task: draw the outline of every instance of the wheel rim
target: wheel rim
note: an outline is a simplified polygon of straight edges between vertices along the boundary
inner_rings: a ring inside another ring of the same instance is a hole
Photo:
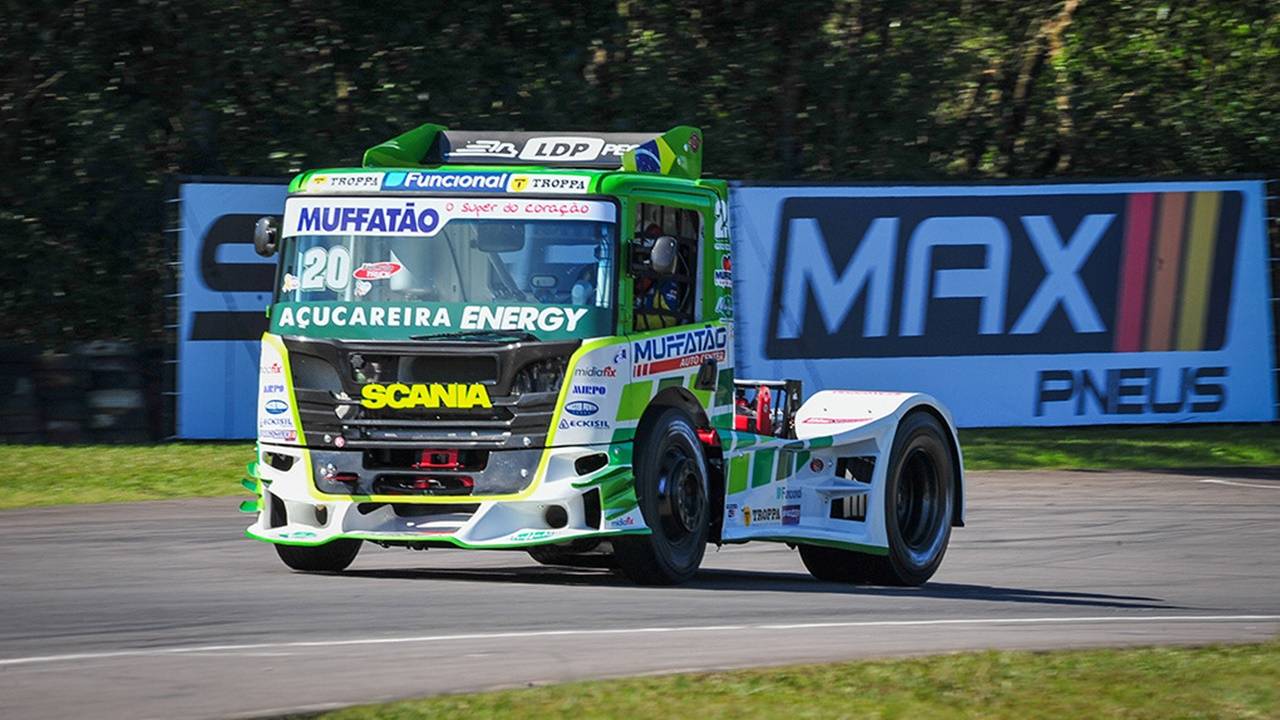
[[[920,448],[914,448],[902,463],[895,500],[897,525],[905,549],[913,562],[918,565],[927,564],[935,552],[940,538],[946,501],[946,492],[937,465],[929,452]]]
[[[706,507],[706,497],[701,478],[697,471],[697,460],[688,449],[677,443],[671,443],[666,448],[659,463],[657,480],[660,517],[664,534],[668,539],[677,543],[696,534],[701,526]]]

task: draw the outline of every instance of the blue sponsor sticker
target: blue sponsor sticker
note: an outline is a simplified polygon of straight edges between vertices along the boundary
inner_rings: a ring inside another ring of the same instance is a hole
[[[783,525],[799,525],[801,514],[801,505],[784,505],[781,509],[781,521]]]
[[[277,415],[286,412],[289,408],[288,404],[285,401],[277,399],[267,401],[264,405],[264,408],[268,414]]]
[[[596,403],[589,401],[574,401],[565,404],[565,411],[573,415],[580,417],[586,417],[594,415],[598,412],[599,408]]]
[[[506,192],[509,174],[492,172],[448,173],[409,171],[386,172],[383,177],[382,190],[428,190],[454,192]]]

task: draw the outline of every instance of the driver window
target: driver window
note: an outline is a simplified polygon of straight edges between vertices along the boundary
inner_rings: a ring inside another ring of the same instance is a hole
[[[677,260],[675,274],[663,276],[647,271],[637,272],[634,277],[633,292],[634,311],[633,326],[634,331],[653,330],[694,323],[698,320],[697,313],[696,292],[698,248],[702,227],[702,215],[696,211],[655,204],[639,204],[636,215],[635,238],[637,243],[650,244],[659,237],[667,235],[677,240]]]

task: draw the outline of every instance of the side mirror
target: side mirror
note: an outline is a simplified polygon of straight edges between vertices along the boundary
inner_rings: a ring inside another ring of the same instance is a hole
[[[260,256],[269,257],[276,253],[280,236],[279,219],[272,216],[264,216],[256,221],[254,232],[254,244],[255,250]]]
[[[675,273],[677,257],[677,240],[671,236],[662,236],[655,239],[652,247],[649,252],[650,266],[653,272],[659,275],[670,275]]]

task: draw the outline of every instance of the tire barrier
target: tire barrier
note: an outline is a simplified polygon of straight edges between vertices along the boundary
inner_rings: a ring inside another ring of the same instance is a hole
[[[74,347],[70,353],[36,352],[33,347],[18,345],[0,345],[0,444],[28,443],[76,444],[81,443],[141,443],[157,439],[150,422],[151,409],[154,404],[152,385],[141,361],[142,354],[132,344],[120,342],[95,342]]]
[[[0,443],[30,443],[40,441],[43,434],[33,371],[34,349],[28,346],[5,344],[0,346]]]

